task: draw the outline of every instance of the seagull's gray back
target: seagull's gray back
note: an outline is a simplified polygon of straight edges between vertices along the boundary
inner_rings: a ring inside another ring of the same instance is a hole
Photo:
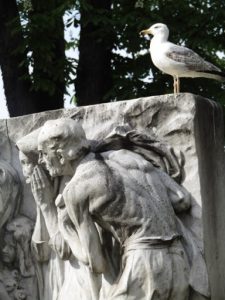
[[[174,46],[170,48],[170,50],[166,53],[167,57],[177,62],[182,63],[186,66],[187,70],[197,72],[205,72],[209,71],[220,72],[221,70],[217,67],[201,58],[198,54],[193,51],[192,50],[185,47],[174,45]]]

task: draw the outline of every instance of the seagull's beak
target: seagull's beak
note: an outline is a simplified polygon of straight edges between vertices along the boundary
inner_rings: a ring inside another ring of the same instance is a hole
[[[142,36],[151,34],[152,36],[152,31],[149,29],[151,28],[143,30],[139,33],[141,36]]]

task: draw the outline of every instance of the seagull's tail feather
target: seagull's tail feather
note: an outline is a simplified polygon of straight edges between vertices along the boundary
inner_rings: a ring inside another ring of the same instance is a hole
[[[215,79],[216,80],[223,82],[225,82],[225,72],[212,70],[206,70],[202,71],[196,71],[202,74],[202,77]]]

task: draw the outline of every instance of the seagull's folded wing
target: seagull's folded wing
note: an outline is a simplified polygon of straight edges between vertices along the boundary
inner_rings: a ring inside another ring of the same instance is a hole
[[[175,61],[183,64],[187,71],[202,72],[220,72],[221,70],[212,64],[206,61],[193,51],[185,47],[179,46],[173,45],[175,46],[170,47],[169,51],[167,51],[166,56]]]

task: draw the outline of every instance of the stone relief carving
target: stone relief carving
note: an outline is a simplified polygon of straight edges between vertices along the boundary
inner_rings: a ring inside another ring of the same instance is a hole
[[[65,221],[70,219],[65,208],[57,209],[55,202],[58,195],[64,188],[67,181],[71,178],[67,176],[54,179],[39,165],[38,167],[37,137],[40,130],[36,130],[18,141],[17,145],[19,149],[19,154],[24,176],[26,177],[26,182],[31,184],[33,195],[37,205],[37,215],[35,227],[32,239],[32,243],[35,250],[37,260],[41,263],[42,271],[43,287],[43,291],[41,299],[62,299],[98,299],[99,282],[98,276],[91,273],[87,266],[80,262],[75,257],[71,255],[71,250],[65,238],[59,230],[59,220],[58,215],[61,215]]]
[[[2,245],[6,238],[5,233],[5,228],[7,221],[10,221],[17,213],[19,208],[20,202],[20,185],[19,178],[16,171],[11,165],[4,161],[0,161],[0,231],[0,237]],[[10,260],[11,253],[8,253],[8,259],[5,254],[1,251],[0,274],[0,299],[4,299],[6,300],[10,299],[9,293],[14,287],[15,281],[14,277],[17,276],[16,272],[9,272],[9,273],[5,271],[4,260]],[[7,275],[7,282],[5,285],[5,279]]]
[[[21,199],[21,193],[20,182],[19,177],[16,171],[11,165],[4,161],[0,161],[0,229],[2,230],[7,221],[11,220],[14,216],[18,213]]]
[[[31,245],[31,237],[33,230],[33,222],[28,218],[24,216],[17,215],[12,221],[8,222],[6,228],[4,236],[4,246],[2,250],[3,272],[3,282],[6,289],[11,299],[24,299],[28,300],[34,299],[38,299],[38,289],[37,291],[38,283],[37,284],[38,276],[38,269],[34,260],[32,256]]]
[[[4,300],[11,299],[38,299],[37,282],[35,271],[35,261],[32,260],[31,247],[30,248],[31,240],[31,236],[33,229],[33,222],[26,217],[18,215],[21,199],[21,189],[19,177],[15,169],[11,165],[4,161],[0,161],[0,215],[1,237],[2,246],[1,251],[0,274],[0,299]]]
[[[72,119],[59,119],[52,121],[47,121],[42,128],[21,139],[17,144],[20,151],[20,158],[27,181],[31,183],[31,187],[37,206],[37,217],[33,238],[33,242],[37,257],[42,263],[43,280],[45,285],[44,293],[49,294],[44,299],[158,299],[167,300],[206,299],[210,298],[206,268],[202,252],[201,243],[184,221],[189,213],[193,200],[188,192],[181,186],[183,158],[179,161],[173,151],[154,138],[132,131],[124,126],[118,127],[103,141],[93,143],[87,140],[83,128]],[[48,281],[54,282],[52,286],[48,287]],[[39,162],[37,158],[37,149],[40,153]],[[51,290],[52,294],[47,293]]]

